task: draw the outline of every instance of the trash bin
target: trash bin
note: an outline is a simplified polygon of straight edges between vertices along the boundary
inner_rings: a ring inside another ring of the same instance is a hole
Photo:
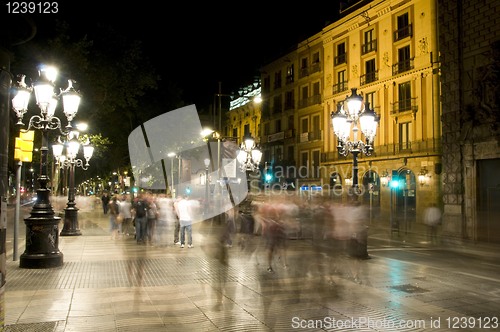
[[[254,226],[254,219],[252,215],[247,213],[244,213],[240,212],[240,233],[247,234],[253,234]]]
[[[347,253],[351,257],[361,259],[369,259],[370,257],[367,251],[368,229],[366,226],[357,232],[353,233],[348,243]]]

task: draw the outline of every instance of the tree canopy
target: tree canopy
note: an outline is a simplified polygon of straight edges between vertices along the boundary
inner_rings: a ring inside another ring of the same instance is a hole
[[[66,88],[65,80],[73,79],[75,88],[82,93],[82,101],[74,122],[85,121],[89,126],[89,134],[98,145],[90,167],[85,176],[90,177],[97,175],[104,176],[118,169],[128,168],[130,163],[128,152],[128,136],[132,130],[146,121],[169,110],[175,109],[184,105],[181,99],[182,90],[172,82],[163,81],[144,49],[140,40],[131,40],[112,27],[98,24],[94,28],[83,32],[72,28],[68,22],[57,22],[56,27],[51,35],[35,38],[14,48],[11,70],[13,74],[25,74],[35,80],[38,63],[53,64],[59,68],[61,88]],[[61,112],[57,111],[61,120],[65,120]]]

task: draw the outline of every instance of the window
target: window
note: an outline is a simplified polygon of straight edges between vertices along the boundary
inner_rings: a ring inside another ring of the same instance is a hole
[[[320,84],[319,82],[315,82],[312,84],[312,88],[313,92],[312,95],[315,96],[321,95],[320,94]]]
[[[337,72],[337,78],[336,83],[333,88],[333,94],[339,93],[347,90],[348,89],[347,85],[346,76],[346,70],[342,70]]]
[[[321,138],[320,115],[316,115],[312,117],[312,135],[313,135],[312,139],[320,140]]]
[[[398,90],[398,111],[402,111],[411,110],[411,82],[405,82],[400,84],[399,83]]]
[[[377,49],[376,39],[374,39],[374,29],[370,29],[372,30],[365,31],[364,34],[364,43],[362,46],[362,54],[366,54],[373,51],[376,51]]]
[[[404,123],[400,123],[399,126],[399,140],[400,150],[406,150],[411,148],[410,142],[411,132],[411,124],[410,122],[406,122]]]
[[[409,45],[398,49],[398,71],[399,73],[407,71],[411,69],[410,47],[410,46]]]
[[[304,100],[307,100],[309,96],[308,87],[309,86],[304,86],[305,87],[302,87],[301,92],[301,96],[302,98],[300,99]]]
[[[347,62],[346,50],[346,46],[345,43],[341,43],[337,45],[337,53],[334,59],[334,65],[336,65],[343,64]]]
[[[232,137],[238,137],[238,130],[237,128],[233,128],[232,131]]]
[[[371,109],[374,109],[375,107],[375,92],[369,92],[365,94],[365,101],[369,103]]]
[[[288,129],[292,129],[293,131],[294,127],[294,116],[292,115],[291,114],[288,118]]]
[[[273,97],[273,105],[272,114],[278,114],[282,112],[282,100],[281,95],[280,95]]]
[[[264,135],[269,135],[270,133],[270,127],[269,122],[268,122],[264,124]]]
[[[295,105],[294,104],[294,92],[292,89],[291,91],[287,91],[285,94],[285,110],[294,109]]]
[[[291,161],[294,160],[295,160],[294,155],[294,146],[288,146],[287,156],[287,160]]]
[[[245,124],[244,127],[244,135],[242,136],[247,136],[251,134],[250,131],[250,126],[249,124]]]
[[[410,24],[409,17],[409,13],[405,13],[397,17],[397,29],[394,33],[394,41],[398,41],[407,37],[412,36],[412,25]]]
[[[275,133],[278,133],[282,131],[281,120],[279,120],[279,119],[275,121]]]
[[[320,59],[319,52],[315,52],[312,56],[312,63],[315,64],[320,62]]]
[[[304,69],[308,67],[308,59],[306,58],[302,58],[301,61],[301,69]]]
[[[320,151],[318,150],[316,150],[312,152],[312,175],[313,175],[312,177],[316,178],[320,177]]]
[[[281,72],[282,71],[279,71],[275,73],[274,80],[274,88],[276,89],[281,88],[282,83]]]
[[[300,78],[304,77],[309,75],[308,66],[308,58],[306,57],[307,58],[302,58],[301,61],[299,77]]]
[[[303,118],[301,121],[301,129],[300,127],[301,133],[307,133],[309,131],[308,124],[308,118]]]
[[[371,59],[365,62],[365,84],[373,82],[376,80],[376,76],[375,59]]]
[[[308,159],[308,152],[302,152],[301,155],[301,166],[307,169],[308,167],[309,162]],[[304,176],[304,174],[299,174],[300,177]],[[305,177],[308,177],[307,171]]]
[[[288,84],[294,82],[294,65],[292,64],[287,67],[286,79],[286,83]]]

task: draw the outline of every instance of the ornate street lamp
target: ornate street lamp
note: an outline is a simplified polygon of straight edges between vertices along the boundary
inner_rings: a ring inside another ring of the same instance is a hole
[[[56,217],[50,201],[50,190],[47,186],[49,181],[48,172],[48,133],[52,130],[58,130],[64,135],[72,128],[71,123],[78,110],[81,97],[74,89],[70,79],[68,88],[61,92],[58,97],[54,93],[54,83],[58,72],[52,67],[42,67],[39,71],[39,78],[29,88],[25,82],[25,76],[21,75],[14,90],[14,95],[12,99],[12,107],[18,118],[18,125],[23,126],[23,116],[28,111],[29,97],[34,89],[37,104],[40,110],[40,114],[31,116],[27,128],[20,131],[24,132],[33,129],[40,130],[42,134],[40,165],[40,173],[37,180],[39,184],[37,191],[37,198],[29,217],[25,219],[26,229],[26,250],[20,257],[20,268],[49,268],[61,266],[63,262],[63,255],[58,248],[59,238],[58,225],[61,218]],[[66,131],[62,130],[61,121],[58,117],[54,116],[59,96],[63,99],[63,111],[67,119]]]
[[[204,159],[205,171],[205,207],[204,211],[207,212],[209,207],[208,199],[209,195],[209,179],[208,181],[209,175],[210,158],[206,158]]]
[[[237,153],[237,159],[240,164],[241,171],[249,171],[253,172],[257,170],[262,157],[262,153],[256,144],[254,139],[250,136],[246,136],[240,146]]]
[[[347,156],[350,152],[353,156],[352,186],[355,195],[360,193],[358,182],[358,154],[363,153],[369,157],[373,152],[373,141],[375,136],[379,118],[371,107],[368,102],[363,103],[363,98],[356,93],[357,88],[352,88],[352,93],[343,103],[338,105],[337,111],[331,114],[333,130],[338,139],[338,144],[337,148],[340,155]],[[358,139],[358,121],[362,133],[364,136],[364,140]],[[350,140],[352,131],[353,141]]]
[[[66,137],[66,156],[63,155],[64,145],[60,139],[58,144],[52,144],[53,154],[56,159],[57,163],[60,168],[69,168],[69,180],[68,201],[65,210],[63,229],[60,234],[62,236],[76,236],[82,234],[79,228],[78,219],[78,209],[75,202],[75,168],[80,166],[83,170],[87,170],[89,166],[89,161],[93,154],[94,147],[90,145],[88,139],[86,141],[83,146],[83,151],[85,163],[80,159],[76,159],[81,145],[79,139],[80,132],[76,130],[70,130]]]

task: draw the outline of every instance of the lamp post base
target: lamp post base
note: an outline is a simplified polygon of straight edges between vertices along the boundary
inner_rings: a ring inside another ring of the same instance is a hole
[[[58,224],[61,218],[55,217],[53,212],[46,216],[34,216],[32,211],[32,216],[25,219],[26,229],[26,250],[20,257],[20,268],[32,268],[34,269],[60,267],[63,263],[63,255],[58,248],[58,238],[59,240]]]
[[[78,217],[78,211],[79,209],[75,207],[67,207],[66,209],[65,207],[65,212],[63,230],[61,231],[60,236],[78,236],[82,235],[82,234],[79,228]]]

